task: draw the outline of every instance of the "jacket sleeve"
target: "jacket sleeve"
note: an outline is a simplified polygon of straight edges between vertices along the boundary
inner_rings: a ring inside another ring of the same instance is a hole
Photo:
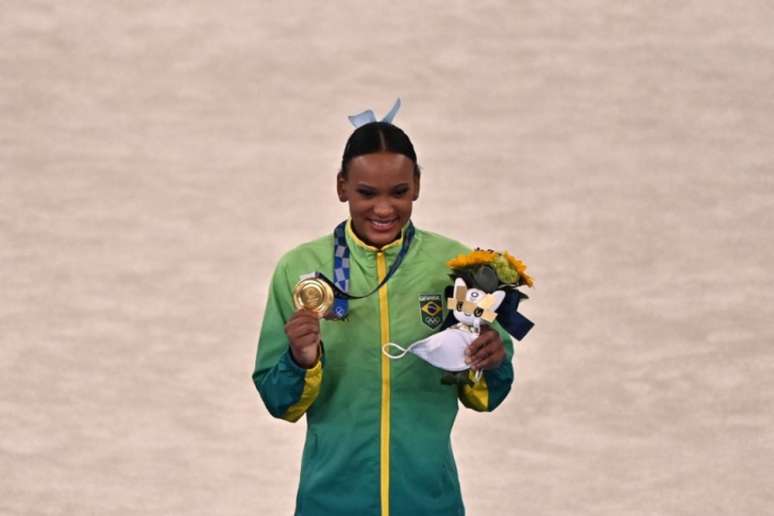
[[[289,348],[289,343],[284,331],[284,325],[293,312],[291,288],[282,261],[275,271],[268,294],[268,298],[261,329],[252,379],[265,405],[272,416],[294,422],[301,418],[318,396],[323,374],[323,356],[311,369],[304,369],[295,362]]]
[[[514,378],[514,372],[512,361],[514,350],[511,336],[496,322],[493,327],[500,335],[505,346],[506,356],[500,366],[491,370],[485,370],[479,381],[472,386],[464,385],[459,387],[458,396],[463,405],[476,411],[485,412],[493,411],[503,401],[510,391]],[[468,375],[474,381],[474,374],[471,370]]]

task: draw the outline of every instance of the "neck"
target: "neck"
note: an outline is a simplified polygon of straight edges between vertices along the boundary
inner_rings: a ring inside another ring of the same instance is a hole
[[[389,242],[381,245],[377,245],[371,242],[358,233],[352,225],[353,234],[358,237],[359,240],[365,244],[374,248],[381,250],[386,247],[391,245],[401,239],[401,231],[397,234],[396,238]]]

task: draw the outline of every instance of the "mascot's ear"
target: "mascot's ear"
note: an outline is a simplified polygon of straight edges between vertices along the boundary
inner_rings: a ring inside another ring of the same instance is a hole
[[[497,290],[491,294],[494,298],[494,304],[488,309],[494,312],[498,309],[505,297],[505,291],[501,290]]]
[[[463,278],[457,277],[454,283],[454,299],[459,300],[465,300],[467,293],[467,286]]]
[[[453,311],[451,310],[457,311],[457,304],[461,301],[465,301],[465,298],[468,294],[468,287],[465,283],[464,279],[458,277],[458,278],[454,280],[454,288],[452,296],[455,296],[449,298],[449,312]]]

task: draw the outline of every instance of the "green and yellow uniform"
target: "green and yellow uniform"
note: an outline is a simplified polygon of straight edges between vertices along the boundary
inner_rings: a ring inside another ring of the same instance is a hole
[[[445,516],[465,514],[449,435],[460,403],[477,411],[490,411],[497,407],[509,392],[513,380],[512,341],[506,332],[496,326],[505,344],[507,357],[497,369],[487,371],[474,387],[441,384],[442,372],[411,353],[396,361],[382,354],[382,345],[390,341],[406,346],[437,331],[436,319],[421,316],[420,299],[431,314],[438,309],[445,310],[444,290],[450,283],[445,261],[470,250],[462,244],[430,232],[417,230],[402,264],[388,282],[373,296],[349,302],[349,317],[342,321],[321,320],[322,359],[310,369],[300,368],[293,360],[283,326],[294,311],[291,292],[301,276],[316,270],[328,274],[333,268],[333,235],[301,245],[283,256],[273,275],[261,331],[253,380],[269,412],[276,417],[295,422],[306,414],[307,428],[296,507],[296,516]],[[350,252],[350,292],[358,294],[374,290],[401,249],[401,239],[379,250],[360,241],[347,224],[346,237]],[[428,307],[427,299],[439,298],[441,307]]]

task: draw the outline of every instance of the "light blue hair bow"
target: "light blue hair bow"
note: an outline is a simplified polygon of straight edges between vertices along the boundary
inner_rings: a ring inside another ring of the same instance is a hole
[[[356,129],[366,124],[377,121],[375,116],[372,110],[367,110],[358,114],[347,117]],[[392,123],[393,120],[401,106],[401,101],[398,97],[390,110],[381,121],[383,122]]]

